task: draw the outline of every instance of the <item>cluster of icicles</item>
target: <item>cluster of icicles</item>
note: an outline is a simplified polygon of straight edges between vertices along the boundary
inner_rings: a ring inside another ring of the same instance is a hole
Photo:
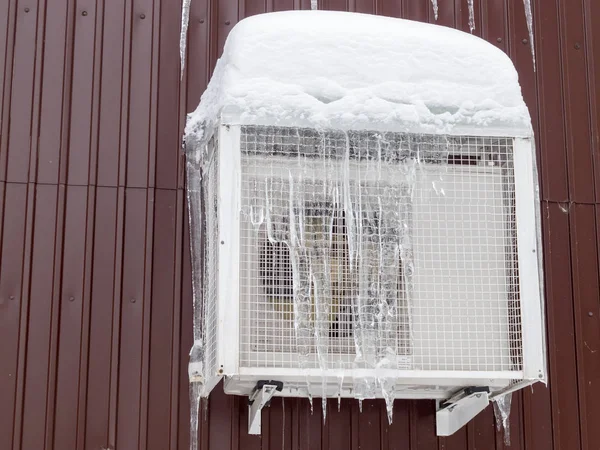
[[[351,175],[350,137],[346,134],[346,147],[342,167],[337,166],[329,157],[323,158],[323,172],[329,175],[317,185],[299,157],[295,176],[290,171],[288,181],[263,180],[251,194],[262,202],[247,212],[257,233],[262,226],[266,228],[269,242],[288,247],[293,279],[293,311],[295,335],[300,369],[310,368],[312,351],[315,347],[319,368],[338,377],[338,407],[344,379],[344,366],[332,367],[329,358],[331,316],[342,307],[341,292],[351,292],[351,308],[356,368],[366,368],[377,376],[354,377],[353,396],[361,403],[363,398],[373,398],[378,392],[386,400],[388,419],[391,424],[394,398],[394,371],[398,366],[396,339],[401,296],[409,298],[413,268],[407,199],[411,197],[417,171],[415,163],[403,165],[406,185],[365,185],[349,181],[356,178],[356,174]],[[344,238],[347,242],[347,255],[341,256],[336,242],[340,233],[336,219],[343,216],[345,225]],[[380,173],[384,158],[380,156],[374,161],[366,161],[365,174]],[[323,376],[322,389],[323,420],[326,416],[327,383]],[[314,210],[306,210],[308,197],[316,200]],[[311,387],[307,380],[306,392],[312,406]],[[398,280],[401,272],[405,291],[400,292]],[[312,186],[317,192],[306,193],[307,186]],[[288,198],[281,198],[281,192],[287,193]]]

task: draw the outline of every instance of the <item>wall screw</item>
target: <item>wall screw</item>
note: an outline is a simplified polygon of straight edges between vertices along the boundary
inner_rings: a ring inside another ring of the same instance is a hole
[[[10,300],[14,300],[15,298],[15,296],[10,296],[9,298]]]
[[[527,39],[523,39],[522,42],[523,44],[527,44],[528,42],[528,40]]]
[[[140,19],[142,19],[142,20],[146,18],[145,14],[141,13],[143,14],[140,14]]]
[[[504,40],[500,37],[498,37],[497,40],[498,43],[502,43],[503,41]]]
[[[221,243],[223,246],[225,242],[223,241],[221,241]]]
[[[24,12],[27,13],[30,11],[30,8],[26,7],[25,9],[24,7]]]
[[[72,295],[69,299],[70,302],[73,302],[75,299]]]
[[[225,20],[225,25],[230,25],[231,22],[228,20],[226,22]]]
[[[579,42],[577,42],[576,44],[575,42],[574,48],[578,50],[582,47],[581,46]]]
[[[589,317],[593,317],[594,315],[594,313],[590,311],[589,313],[588,311],[588,315]]]
[[[136,299],[135,298],[131,298],[130,301],[131,303],[135,303],[136,301]]]
[[[204,19],[200,19],[199,22],[201,24],[203,24],[204,23]]]

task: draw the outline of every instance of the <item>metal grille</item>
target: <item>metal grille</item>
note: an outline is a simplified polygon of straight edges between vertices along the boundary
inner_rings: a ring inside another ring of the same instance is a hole
[[[203,289],[203,330],[205,375],[207,379],[217,376],[217,341],[218,303],[218,270],[219,246],[218,201],[219,172],[217,151],[218,147],[217,141],[213,138],[209,143],[209,159],[205,164],[203,170],[203,212],[204,222],[203,259],[204,263],[203,272],[204,276]]]
[[[308,129],[246,126],[241,129],[242,203],[240,263],[240,364],[245,367],[319,367],[324,368],[383,367],[430,370],[472,370],[483,371],[520,370],[522,365],[512,159],[511,139],[436,136],[393,133],[319,131]]]

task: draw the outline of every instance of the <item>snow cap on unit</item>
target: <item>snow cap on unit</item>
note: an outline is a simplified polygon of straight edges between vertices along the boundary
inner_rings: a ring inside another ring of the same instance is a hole
[[[288,11],[253,16],[239,22],[230,33],[213,75],[197,109],[190,114],[185,137],[198,142],[205,138],[221,115],[227,123],[306,126],[318,128],[369,129],[415,132],[531,136],[532,130],[528,110],[523,100],[516,70],[506,54],[491,44],[475,36],[451,28],[399,19],[353,13],[322,11]]]

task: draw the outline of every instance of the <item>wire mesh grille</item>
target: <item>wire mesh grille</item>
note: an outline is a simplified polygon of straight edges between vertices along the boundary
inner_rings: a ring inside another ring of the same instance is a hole
[[[520,370],[522,365],[520,311],[517,270],[512,139],[416,135],[393,133],[319,131],[308,129],[248,126],[241,129],[242,202],[240,258],[240,364],[245,367],[316,367],[327,368],[378,367],[429,370],[470,370],[485,371]]]
[[[217,141],[213,138],[209,143],[211,157],[204,167],[203,182],[203,202],[204,232],[203,251],[204,257],[203,278],[203,296],[204,300],[203,309],[203,337],[205,348],[204,360],[205,368],[205,378],[217,377],[217,344],[218,300],[218,270],[219,244],[218,197],[219,175],[218,157],[217,153],[218,147]]]

